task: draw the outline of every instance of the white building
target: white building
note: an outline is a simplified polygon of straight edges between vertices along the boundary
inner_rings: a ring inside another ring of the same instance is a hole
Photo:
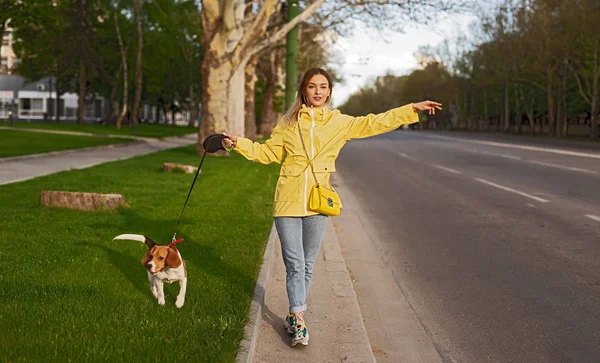
[[[28,120],[54,120],[56,116],[56,92],[51,88],[54,82],[52,77],[42,79],[42,80],[27,83],[23,78],[17,75],[0,75],[0,119],[7,119],[12,115],[13,119]],[[63,93],[60,98],[58,107],[60,120],[77,120],[78,99],[78,95],[73,93]],[[103,119],[105,111],[105,101],[101,96],[93,99],[87,99],[85,103],[85,110],[84,117],[87,122],[96,122]]]

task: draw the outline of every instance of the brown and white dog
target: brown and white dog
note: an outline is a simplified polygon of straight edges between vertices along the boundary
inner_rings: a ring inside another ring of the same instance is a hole
[[[169,245],[160,245],[145,236],[137,234],[122,234],[112,240],[135,240],[146,244],[149,248],[142,260],[142,263],[146,268],[151,290],[160,305],[165,305],[164,290],[164,283],[171,283],[178,280],[180,284],[180,290],[176,300],[176,307],[180,308],[184,305],[187,281],[187,272],[186,265],[179,252],[173,243]]]

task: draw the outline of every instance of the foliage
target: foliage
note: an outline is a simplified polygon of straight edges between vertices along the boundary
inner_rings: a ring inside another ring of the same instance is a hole
[[[122,82],[122,76],[117,78],[121,62],[112,9],[117,8],[123,42],[130,45],[127,55],[130,99],[133,99],[135,72],[135,22],[132,2],[127,0],[30,0],[11,11],[11,25],[15,30],[15,52],[20,61],[17,72],[29,80],[35,81],[47,76],[57,76],[62,83],[62,91],[77,92],[77,79],[79,75],[79,60],[83,60],[86,66],[88,93],[95,93],[109,99],[117,82]],[[200,85],[199,66],[202,55],[199,42],[201,31],[200,11],[197,2],[190,0],[144,0],[142,25],[145,42],[143,57],[143,103],[155,104],[159,99],[164,101],[167,107],[172,103],[179,103],[184,109],[189,103],[190,91],[198,104]],[[83,29],[81,23],[88,24]]]
[[[391,107],[393,102],[388,102],[389,92],[393,92],[394,105],[404,102],[430,98],[437,99],[445,104],[445,111],[433,118],[455,128],[473,128],[500,129],[529,127],[529,132],[545,132],[563,136],[570,125],[589,125],[592,119],[598,119],[600,96],[600,25],[597,21],[600,9],[596,0],[583,0],[572,3],[552,0],[534,0],[522,1],[504,0],[488,11],[481,11],[480,23],[473,27],[474,36],[447,39],[435,48],[423,48],[418,56],[423,68],[393,81],[382,77],[353,95],[341,108],[357,114],[379,110],[381,103]],[[392,84],[404,79],[405,85],[395,90],[384,87],[382,83]]]

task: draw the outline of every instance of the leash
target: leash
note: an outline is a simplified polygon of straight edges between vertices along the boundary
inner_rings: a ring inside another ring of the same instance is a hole
[[[205,150],[203,154],[199,165],[189,191],[183,207],[180,213],[180,214],[179,218],[175,227],[175,232],[172,238],[172,240],[171,244],[175,245],[177,238],[176,238],[178,231],[179,225],[184,211],[187,205],[192,191],[197,178],[200,171],[206,155],[207,151]]]
[[[219,150],[226,150],[222,145],[222,140],[229,137],[220,134],[212,134],[204,139],[203,144],[204,152],[201,159],[194,178],[189,191],[175,228],[175,232],[172,238],[172,241],[169,247],[174,247],[176,250],[175,244],[184,240],[182,239],[177,239],[177,235],[180,222],[184,211],[187,205],[192,191],[197,178],[201,170],[207,152],[213,153]]]

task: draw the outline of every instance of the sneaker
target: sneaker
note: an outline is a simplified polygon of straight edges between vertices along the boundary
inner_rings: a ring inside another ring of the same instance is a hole
[[[294,334],[295,318],[293,314],[289,313],[288,314],[285,319],[284,326],[288,333],[290,334]]]
[[[292,327],[294,328],[293,337],[291,344],[292,348],[298,344],[301,344],[305,346],[308,345],[309,336],[307,328],[303,318],[303,313],[299,313],[294,317],[295,321],[295,325]]]

